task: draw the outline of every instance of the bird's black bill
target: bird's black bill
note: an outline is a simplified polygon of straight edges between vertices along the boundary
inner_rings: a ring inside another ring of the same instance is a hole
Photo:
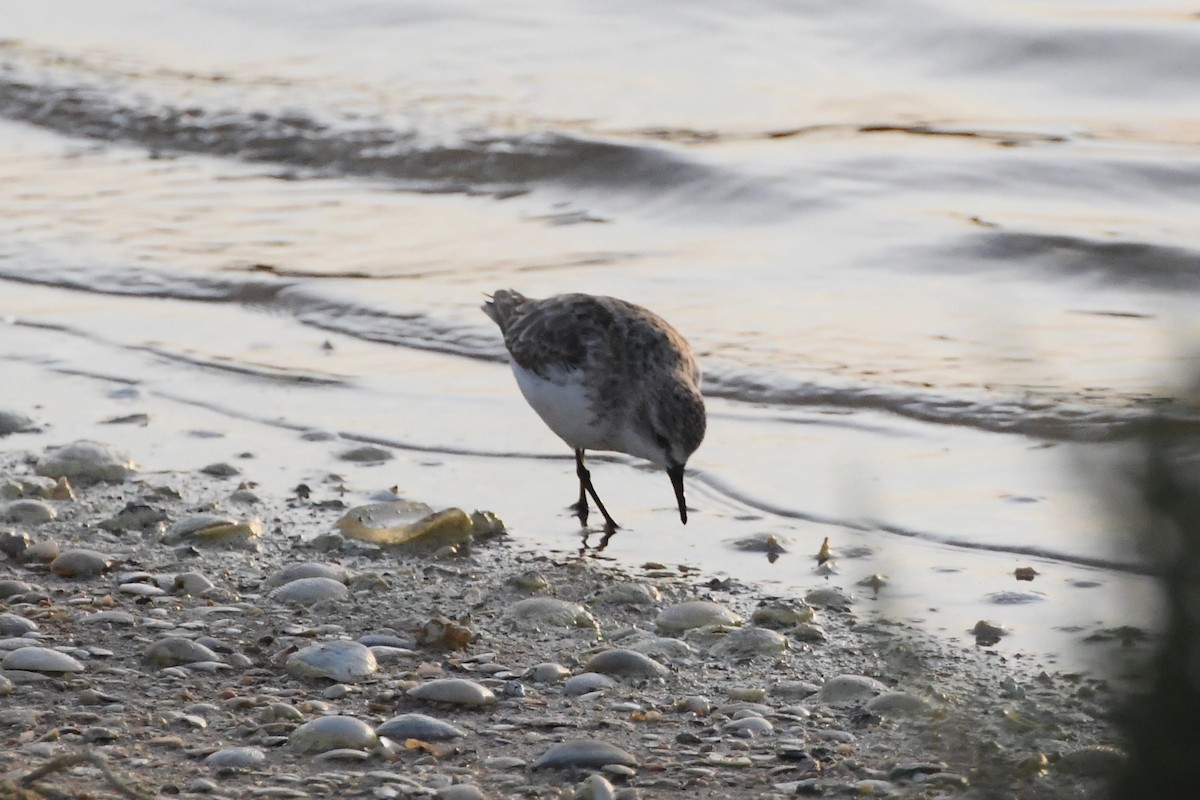
[[[684,490],[684,465],[681,464],[667,468],[667,472],[673,486],[677,500],[679,509],[681,522],[686,525],[687,523],[687,511]]]

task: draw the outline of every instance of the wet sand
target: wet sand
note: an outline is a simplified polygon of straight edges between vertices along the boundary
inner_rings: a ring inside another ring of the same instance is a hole
[[[76,658],[80,671],[5,669],[0,710],[0,774],[14,779],[61,755],[88,751],[104,754],[113,772],[151,795],[290,797],[602,797],[642,797],[760,798],[797,794],[985,797],[997,790],[1026,797],[1095,797],[1110,770],[1123,760],[1106,717],[1114,696],[1100,679],[1041,671],[1029,662],[940,640],[888,616],[886,606],[849,596],[815,575],[808,603],[667,562],[623,566],[587,552],[532,552],[513,534],[420,553],[335,536],[336,522],[350,506],[388,495],[385,470],[366,471],[347,461],[280,464],[295,455],[269,443],[206,435],[200,419],[188,433],[175,430],[156,414],[102,425],[92,409],[69,417],[70,399],[27,385],[22,393],[33,428],[0,439],[0,476],[8,494],[6,549],[0,580],[28,583],[0,601],[0,611],[37,625],[29,632],[7,617],[6,654],[19,650],[18,635]],[[74,501],[39,497],[53,482],[33,473],[55,449],[78,439],[100,439],[138,462],[156,463],[117,482],[74,481]],[[347,716],[371,731],[389,719],[414,712],[457,727],[462,735],[446,740],[413,736],[303,745],[301,728],[324,717]],[[291,659],[311,644],[363,639],[378,663],[369,674],[335,679],[299,676]],[[276,585],[285,567],[311,561],[338,567],[344,597],[288,599]],[[262,522],[260,532],[199,542],[181,535],[179,525],[201,513]],[[111,792],[97,767],[86,763],[42,782],[70,795]],[[409,692],[443,678],[469,679],[494,697],[431,702]],[[55,548],[96,550],[105,558],[95,574],[55,574],[46,563]],[[208,646],[216,660],[161,655],[162,640],[182,639]],[[222,461],[235,470],[197,469],[215,441],[246,456]],[[679,605],[696,601],[716,617],[674,625]],[[566,766],[534,766],[563,754],[555,745],[588,739],[564,757]],[[31,501],[53,511],[54,520],[39,523]],[[559,793],[586,780],[593,781],[576,795]]]

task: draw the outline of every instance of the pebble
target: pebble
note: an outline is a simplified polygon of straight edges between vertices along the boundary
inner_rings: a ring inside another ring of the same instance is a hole
[[[802,699],[819,692],[821,687],[819,685],[805,681],[781,681],[770,686],[770,695],[788,699]]]
[[[699,716],[703,716],[709,714],[713,708],[712,703],[708,698],[702,695],[689,695],[679,699],[675,702],[675,706],[678,710],[682,710]]]
[[[41,587],[36,587],[26,582],[13,579],[4,579],[0,581],[0,599],[6,599],[16,595],[21,595],[39,591]]]
[[[552,587],[547,578],[541,572],[534,570],[529,570],[511,577],[508,582],[514,587],[531,594],[537,594],[550,591]]]
[[[689,601],[669,606],[659,614],[655,621],[656,626],[665,633],[677,633],[697,628],[713,625],[740,625],[741,618],[723,605],[709,601]]]
[[[896,787],[884,780],[873,779],[857,781],[854,785],[854,789],[857,794],[861,796],[884,797],[892,796],[897,792]]]
[[[550,768],[554,769],[579,767],[584,768],[600,768],[610,764],[615,764],[630,767],[638,766],[638,760],[632,755],[621,748],[609,743],[594,739],[581,739],[567,741],[553,746],[531,765],[531,769]]]
[[[370,649],[357,641],[335,640],[310,645],[294,653],[287,659],[286,666],[289,673],[302,677],[331,679],[340,683],[356,683],[366,678],[378,671],[378,663]]]
[[[44,673],[58,673],[81,672],[86,669],[81,663],[71,656],[56,650],[35,646],[27,646],[9,652],[0,663],[0,669]]]
[[[697,650],[682,640],[670,637],[649,637],[629,644],[627,648],[654,658],[672,660],[694,656]]]
[[[190,596],[200,596],[215,586],[212,581],[202,574],[197,572],[187,572],[176,575],[173,582],[174,593]]]
[[[364,750],[371,750],[379,745],[379,739],[373,728],[365,722],[352,717],[335,715],[317,718],[302,725],[292,732],[288,739],[289,746],[302,753],[324,752],[341,749]]]
[[[103,529],[113,531],[136,530],[144,530],[167,518],[161,511],[143,503],[129,502],[122,510],[112,517],[101,521],[98,526]]]
[[[615,800],[619,797],[637,799],[636,791],[632,789],[619,793],[608,779],[599,774],[593,774],[575,786],[573,790],[573,800]]]
[[[339,458],[348,461],[362,463],[375,463],[389,460],[394,457],[390,451],[380,447],[372,445],[363,445],[343,452],[339,454]]]
[[[891,768],[887,774],[891,781],[908,780],[920,775],[926,775],[946,772],[948,765],[944,762],[902,762]]]
[[[486,800],[486,796],[480,788],[474,784],[464,783],[442,788],[438,790],[435,796],[439,800]]]
[[[506,609],[505,615],[517,630],[533,630],[545,627],[574,628],[584,628],[594,631],[599,631],[599,624],[589,611],[579,604],[549,597],[534,597],[517,601]]]
[[[282,586],[296,580],[306,578],[323,578],[333,580],[344,584],[350,580],[350,573],[342,566],[323,562],[304,562],[290,565],[285,568],[274,573],[263,582],[263,589],[271,589]]]
[[[40,498],[45,499],[69,499],[64,497],[54,497],[57,484],[55,480],[39,476],[20,476],[0,483],[0,499]]]
[[[35,426],[33,420],[27,416],[18,412],[5,410],[0,410],[0,436],[6,436],[14,433],[32,430]]]
[[[57,518],[57,513],[54,508],[39,500],[27,499],[22,499],[9,502],[0,507],[0,519],[24,525],[41,525],[52,521]]]
[[[97,576],[109,570],[114,562],[113,558],[95,550],[79,548],[72,548],[61,552],[50,564],[50,571],[62,577],[86,580]]]
[[[364,750],[349,748],[336,748],[319,753],[313,757],[313,761],[317,763],[340,761],[346,761],[361,762],[366,760],[371,757],[371,753]]]
[[[78,483],[103,482],[121,483],[136,471],[136,467],[127,457],[105,444],[89,441],[78,441],[47,453],[37,461],[35,471],[40,475],[53,478],[66,477]]]
[[[221,657],[211,649],[192,640],[180,637],[166,637],[151,644],[144,656],[145,661],[159,667],[166,667],[205,662],[222,662]]]
[[[375,657],[377,662],[381,664],[396,662],[412,658],[416,655],[411,648],[402,648],[379,645],[371,645],[369,648]]]
[[[118,585],[118,590],[120,593],[143,597],[155,597],[167,595],[166,591],[155,585],[143,583],[127,583]]]
[[[986,647],[996,644],[1001,638],[1009,634],[1010,630],[1003,626],[986,620],[979,620],[975,625],[971,632],[975,636],[977,644]]]
[[[762,717],[756,716],[750,716],[728,722],[721,726],[721,731],[745,738],[750,738],[774,733],[774,727],[770,721]]]
[[[1114,774],[1125,765],[1128,758],[1124,752],[1116,748],[1103,746],[1088,746],[1062,753],[1055,765],[1057,770],[1078,776],[1106,777]]]
[[[875,573],[863,578],[856,582],[857,586],[871,589],[873,593],[878,594],[880,590],[891,583],[889,579],[886,575]]]
[[[814,697],[821,702],[832,704],[842,704],[864,702],[887,691],[887,687],[879,681],[869,677],[857,675],[839,675],[827,680],[820,690]]]
[[[366,646],[371,647],[379,646],[412,651],[417,646],[414,641],[397,636],[393,634],[374,633],[361,635],[357,641]]]
[[[802,623],[811,622],[815,616],[815,610],[805,602],[797,600],[793,602],[774,601],[760,606],[752,613],[751,620],[755,624],[774,629],[788,629]]]
[[[441,678],[426,682],[407,691],[408,696],[428,702],[434,702],[473,707],[489,705],[497,701],[494,693],[486,687],[474,681],[458,678]]]
[[[349,590],[343,582],[326,577],[308,577],[293,580],[271,591],[268,597],[274,601],[293,605],[310,606],[318,602],[344,600],[349,596]]]
[[[252,505],[262,503],[261,499],[256,493],[249,489],[240,488],[234,491],[229,495],[229,501],[246,505]]]
[[[601,652],[589,659],[584,668],[589,672],[631,678],[642,678],[665,679],[672,672],[665,666],[642,653],[624,648],[618,648]]]
[[[1040,602],[1046,600],[1046,595],[1040,592],[1032,591],[1001,591],[987,595],[988,601],[994,604],[1003,605],[1019,605]]]
[[[19,559],[25,550],[32,544],[32,540],[28,533],[21,531],[7,531],[0,531],[0,551],[12,559]]]
[[[163,543],[170,545],[186,544],[199,547],[242,548],[251,546],[254,540],[261,535],[263,527],[261,520],[256,518],[241,521],[219,514],[204,513],[188,516],[171,525],[163,536]]]
[[[31,543],[22,553],[20,559],[24,563],[40,563],[49,564],[61,554],[61,549],[56,541],[47,539]]]
[[[241,473],[240,469],[230,464],[223,462],[218,462],[204,466],[200,470],[201,473],[215,477],[230,477],[238,475]]]
[[[615,687],[616,683],[606,675],[594,672],[586,672],[569,678],[563,685],[564,694],[568,696],[578,696]]]
[[[788,552],[787,545],[791,543],[786,537],[771,533],[761,532],[735,540],[731,544],[736,549],[748,552],[762,552],[777,556]]]
[[[253,746],[239,746],[226,748],[212,753],[204,759],[204,764],[224,769],[251,769],[265,764],[267,759],[265,751],[261,748]]]
[[[0,636],[7,637],[21,637],[38,629],[37,623],[33,621],[9,612],[0,613]]]
[[[568,669],[560,664],[552,662],[544,662],[534,666],[530,671],[529,675],[534,682],[539,683],[557,683],[565,680],[570,677],[570,673]],[[0,626],[0,632],[4,629]]]
[[[597,601],[609,604],[644,606],[656,605],[661,596],[659,590],[651,584],[640,582],[624,582],[607,587],[596,595]]]
[[[789,631],[790,635],[800,641],[813,642],[822,642],[826,640],[827,636],[825,629],[820,626],[813,623],[800,623]]]
[[[887,691],[867,701],[865,708],[869,712],[881,716],[913,716],[927,713],[932,710],[932,705],[927,699],[910,693],[899,691]]]
[[[838,610],[848,609],[852,604],[854,599],[852,595],[836,587],[822,587],[808,591],[804,597],[806,603],[817,608],[826,608]]]
[[[788,649],[787,639],[775,631],[760,627],[751,627],[733,631],[712,646],[711,653],[718,656],[734,658],[743,658],[768,655],[776,655]]]
[[[137,623],[137,619],[130,613],[125,611],[115,610],[104,611],[82,614],[76,618],[79,622],[93,625],[126,626],[131,626]]]
[[[368,541],[385,537],[394,531],[398,531],[433,513],[433,509],[426,504],[400,500],[361,505],[352,508],[336,521],[335,526],[346,537]]]
[[[376,728],[376,734],[396,739],[416,739],[424,741],[444,741],[466,736],[465,732],[451,724],[423,714],[411,713],[393,717]]]

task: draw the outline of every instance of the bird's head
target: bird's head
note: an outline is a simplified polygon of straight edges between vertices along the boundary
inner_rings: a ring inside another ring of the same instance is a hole
[[[674,489],[679,508],[681,521],[686,524],[687,512],[684,494],[684,471],[687,461],[702,442],[706,428],[706,413],[703,399],[699,391],[689,384],[673,384],[669,389],[655,394],[646,400],[632,432],[635,441],[625,451],[644,458],[666,469]]]

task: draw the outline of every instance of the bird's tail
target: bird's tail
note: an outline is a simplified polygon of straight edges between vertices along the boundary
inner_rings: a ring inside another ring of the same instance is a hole
[[[501,331],[505,331],[519,307],[528,300],[525,296],[514,290],[505,290],[501,289],[494,292],[482,306],[483,311],[498,325]]]

